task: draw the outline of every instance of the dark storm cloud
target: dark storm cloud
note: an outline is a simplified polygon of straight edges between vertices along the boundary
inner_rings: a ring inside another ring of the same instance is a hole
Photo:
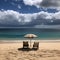
[[[53,1],[55,0],[43,0],[40,5],[46,7],[53,7],[51,6],[56,7],[58,7],[59,4],[57,3],[59,2],[60,2],[59,0],[58,2],[56,1],[58,0]]]
[[[60,9],[60,0],[30,0],[26,1],[28,0],[23,0],[24,4],[27,5],[33,6],[33,5],[37,7],[38,8],[42,7],[47,8],[51,8],[54,9],[52,8],[59,9]]]

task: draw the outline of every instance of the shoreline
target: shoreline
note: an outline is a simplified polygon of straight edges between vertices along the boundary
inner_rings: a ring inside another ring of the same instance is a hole
[[[31,40],[32,43],[35,41],[35,42],[44,43],[60,43],[60,39],[57,40]],[[0,43],[19,43],[25,41],[31,42],[30,41],[30,40],[0,40]]]

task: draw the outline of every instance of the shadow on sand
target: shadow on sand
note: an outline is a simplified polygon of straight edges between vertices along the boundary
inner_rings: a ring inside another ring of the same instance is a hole
[[[37,51],[39,49],[31,48],[18,48],[18,51]]]

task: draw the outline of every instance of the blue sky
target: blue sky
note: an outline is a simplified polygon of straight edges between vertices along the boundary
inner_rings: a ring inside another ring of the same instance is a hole
[[[42,24],[43,25],[49,27],[50,26],[51,27],[55,27],[56,25],[56,29],[59,25],[60,27],[60,0],[0,0],[0,27],[36,27],[40,28]]]

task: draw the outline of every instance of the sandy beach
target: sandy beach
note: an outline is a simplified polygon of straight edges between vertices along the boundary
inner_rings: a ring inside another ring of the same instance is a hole
[[[33,50],[29,51],[25,51],[19,50],[17,49],[22,48],[23,45],[21,40],[21,42],[0,42],[0,60],[60,60],[60,41],[55,40],[57,41],[46,41],[42,40],[44,41],[40,41],[39,45],[39,49],[36,51]],[[32,49],[33,41],[32,43],[31,47]]]

